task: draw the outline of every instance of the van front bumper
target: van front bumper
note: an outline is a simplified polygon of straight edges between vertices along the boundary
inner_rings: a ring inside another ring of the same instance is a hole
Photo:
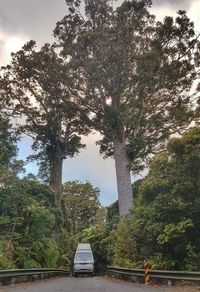
[[[91,264],[78,264],[74,265],[74,272],[77,273],[93,273],[94,271],[94,266]]]

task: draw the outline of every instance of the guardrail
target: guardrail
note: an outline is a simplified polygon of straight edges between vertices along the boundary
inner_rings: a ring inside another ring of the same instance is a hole
[[[150,278],[164,279],[170,281],[176,280],[179,281],[179,280],[186,281],[200,281],[200,272],[177,271],[161,270],[149,270],[148,275],[149,273]],[[119,267],[111,266],[110,265],[107,269],[108,272],[112,274],[124,275],[129,276],[134,276],[143,277],[144,279],[145,274],[143,269],[131,269]]]
[[[42,279],[46,276],[52,276],[65,275],[69,275],[70,272],[68,270],[60,269],[40,269],[37,268],[33,269],[20,269],[4,270],[0,270],[0,284],[4,283],[6,280],[6,284],[9,282],[13,284],[16,282],[16,279],[21,278],[23,278],[27,280],[31,280],[32,276],[38,276],[38,278]]]

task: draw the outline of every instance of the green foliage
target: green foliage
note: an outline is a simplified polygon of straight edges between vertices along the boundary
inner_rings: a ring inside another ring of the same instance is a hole
[[[100,152],[106,157],[114,157],[117,170],[117,178],[120,216],[126,215],[129,211],[133,204],[133,200],[131,188],[130,172],[138,174],[144,169],[147,158],[163,149],[172,134],[182,133],[194,121],[198,121],[199,117],[196,113],[197,103],[193,101],[195,96],[191,95],[193,82],[198,75],[199,59],[200,55],[199,46],[200,42],[194,31],[194,24],[187,16],[186,12],[179,10],[175,19],[171,17],[165,17],[163,22],[157,21],[154,15],[150,14],[149,9],[152,1],[140,0],[123,1],[121,5],[115,9],[110,0],[88,1],[66,1],[69,10],[67,15],[57,23],[54,34],[57,39],[57,47],[61,50],[61,54],[68,66],[70,74],[68,78],[70,91],[74,96],[74,103],[81,104],[80,113],[85,106],[90,111],[89,120],[85,120],[89,126],[101,134],[102,139],[96,143],[100,145]],[[81,5],[81,11],[76,7]],[[63,81],[63,74],[59,75]],[[125,164],[125,171],[121,166]]]
[[[29,176],[19,179],[18,174],[23,164],[14,159],[17,152],[16,145],[16,135],[11,129],[8,119],[2,118],[0,121],[0,172],[1,176],[0,183],[0,269],[19,268],[35,268],[40,267],[65,268],[69,268],[71,264],[76,243],[75,234],[68,234],[71,230],[70,221],[65,207],[61,209],[56,209],[55,202],[55,195],[48,186],[39,182],[33,177]],[[85,197],[85,201],[82,216],[85,221],[84,227],[94,222],[95,215],[98,222],[104,219],[104,209],[100,210],[100,205],[98,201],[98,196],[99,192],[88,183],[80,185],[78,189],[82,193],[81,198]],[[91,204],[87,208],[91,208],[86,220],[84,217],[87,207],[87,202]],[[94,217],[92,220],[89,215]]]
[[[91,245],[93,251],[95,262],[95,266],[96,272],[100,272],[102,273],[111,262],[111,242],[109,236],[109,230],[106,225],[94,225],[94,226],[84,229],[80,236],[79,241],[84,243],[85,242],[89,242]]]
[[[163,233],[158,236],[157,241],[160,245],[168,243],[171,239],[178,238],[179,238],[180,234],[181,234],[185,233],[187,228],[192,227],[193,227],[193,223],[192,223],[191,219],[187,218],[189,219],[184,219],[176,224],[172,223],[165,226]]]
[[[136,173],[140,172],[144,166],[143,162],[149,154],[158,152],[165,145],[172,133],[180,133],[190,124],[192,119],[196,119],[193,100],[190,90],[197,73],[195,68],[198,64],[199,54],[199,41],[195,34],[193,22],[188,18],[185,11],[178,11],[177,18],[165,17],[163,22],[156,22],[155,16],[150,14],[149,9],[152,1],[139,0],[125,1],[115,9],[109,0],[89,1],[81,1],[66,1],[69,12],[62,20],[57,23],[54,33],[58,41],[58,46],[62,51],[62,57],[68,61],[68,65],[71,70],[70,82],[71,91],[76,93],[75,100],[87,106],[92,112],[92,117],[88,123],[103,134],[102,140],[98,142],[101,147],[100,151],[106,156],[114,156],[114,140],[124,141],[132,171]],[[82,7],[85,12],[84,17],[76,5]]]
[[[39,256],[40,247],[44,245],[45,240],[50,236],[52,230],[55,225],[55,221],[54,208],[50,203],[49,199],[52,194],[50,190],[48,191],[46,186],[42,186],[37,182],[24,179],[16,179],[10,187],[6,189],[2,188],[0,190],[0,202],[1,228],[0,236],[2,234],[7,239],[7,243],[4,249],[5,253],[9,259],[15,259],[16,265],[20,267],[30,267],[35,265],[40,266],[42,265],[42,260]],[[49,192],[49,198],[44,196]]]
[[[74,252],[78,242],[89,242],[94,252],[96,271],[101,272],[110,264],[131,268],[141,268],[144,258],[148,258],[153,269],[176,269],[199,270],[200,254],[200,234],[199,223],[200,201],[199,195],[200,191],[200,131],[198,127],[194,127],[186,132],[182,137],[170,139],[166,150],[155,156],[151,161],[149,173],[144,179],[137,182],[133,185],[136,199],[135,207],[129,217],[123,220],[119,220],[117,202],[106,209],[101,207],[98,199],[100,191],[89,183],[69,182],[63,186],[63,202],[62,209],[56,210],[53,193],[48,187],[32,178],[19,179],[14,173],[9,177],[2,177],[2,184],[0,191],[0,269],[17,267],[22,268],[51,267],[71,268],[73,260]],[[59,240],[54,236],[55,223],[58,227],[57,231]],[[12,173],[13,163],[9,165]]]
[[[132,214],[132,237],[136,244],[137,254],[151,259],[155,268],[161,267],[171,269],[198,269],[199,265],[197,260],[199,255],[199,237],[200,231],[199,227],[200,197],[200,177],[199,173],[200,169],[200,149],[199,145],[200,133],[200,129],[196,127],[189,130],[180,138],[173,138],[168,144],[168,150],[163,152],[155,157],[150,164],[150,170],[148,175],[142,182],[139,187],[139,194],[137,200],[136,206]]]
[[[131,268],[141,268],[144,258],[148,259],[153,269],[199,270],[200,266],[200,231],[199,224],[200,202],[200,177],[199,173],[200,169],[200,127],[194,127],[183,134],[182,137],[170,139],[166,150],[156,155],[150,163],[149,174],[143,179],[133,184],[136,199],[135,206],[130,215],[123,220],[118,221],[117,214],[117,205],[116,203],[108,208],[106,225],[107,233],[105,238],[107,254],[110,264]],[[91,228],[86,239],[90,240],[93,228]]]
[[[59,252],[58,247],[56,243],[54,242],[50,242],[50,243],[46,249],[45,248],[44,254],[45,264],[47,268],[54,268],[58,267],[58,263],[60,256],[60,250]]]
[[[112,247],[113,251],[113,255],[112,259],[113,265],[130,268],[135,268],[136,266],[135,262],[136,250],[135,242],[132,240],[131,235],[131,231],[130,227],[126,221],[121,220],[118,225],[116,229],[112,231],[111,236]]]
[[[83,229],[97,223],[100,227],[105,220],[105,210],[100,208],[100,204],[98,200],[99,190],[95,188],[89,183],[82,184],[77,182],[70,182],[65,184],[63,190],[64,197],[63,200],[63,206],[61,210],[55,209],[54,195],[51,190],[46,185],[42,184],[35,180],[26,178],[20,179],[15,179],[8,189],[0,188],[0,223],[2,228],[0,233],[6,240],[3,250],[6,258],[20,268],[44,267],[65,268],[70,268],[73,260],[74,253],[77,243],[77,239]],[[55,225],[56,227],[56,235],[55,232]]]
[[[14,268],[14,263],[6,257],[4,251],[4,247],[6,243],[5,240],[0,238],[0,270],[3,269],[9,269]]]
[[[154,254],[149,261],[150,264],[152,269],[159,270],[168,270],[170,266],[171,267],[173,268],[174,267],[176,263],[177,262],[172,259],[169,259],[168,257],[161,253],[158,252]]]
[[[108,225],[110,229],[114,229],[119,221],[119,205],[117,200],[116,202],[115,202],[109,206],[107,208],[107,215],[106,220]]]
[[[73,182],[68,182],[63,185],[63,199],[66,210],[71,221],[72,234],[76,234],[82,230],[96,223],[97,217],[99,215],[100,205],[98,198],[99,196],[99,189],[92,186],[89,182],[83,183],[76,181],[71,181]]]
[[[185,260],[185,266],[188,271],[199,271],[200,252],[198,248],[199,247],[193,247],[191,243],[190,244],[190,241],[186,247],[187,252],[187,256]]]
[[[2,254],[0,252],[0,271],[1,269],[3,270],[8,269],[12,269],[14,266],[14,264],[10,261]]]
[[[132,172],[137,173],[141,171],[148,156],[163,149],[171,134],[183,133],[184,129],[199,119],[198,108],[190,92],[193,81],[197,76],[196,66],[199,66],[199,39],[195,37],[194,26],[187,16],[185,11],[179,11],[176,18],[167,17],[161,22],[156,22],[155,17],[148,12],[152,1],[140,0],[125,1],[114,11],[109,0],[92,1],[66,0],[70,12],[57,25],[55,31],[59,49],[46,43],[38,52],[34,41],[30,41],[18,52],[12,55],[11,64],[2,68],[0,81],[2,102],[13,110],[11,114],[25,117],[26,124],[20,126],[21,131],[34,135],[33,149],[36,153],[31,158],[36,158],[41,167],[42,174],[58,192],[54,193],[45,185],[31,178],[19,179],[18,174],[22,169],[23,163],[15,160],[17,135],[13,132],[8,119],[1,112],[0,119],[0,268],[61,267],[68,267],[72,262],[74,250],[78,241],[91,243],[99,271],[109,263],[126,267],[141,267],[144,258],[149,258],[153,268],[162,269],[177,269],[200,270],[200,231],[199,224],[200,202],[200,127],[195,127],[189,130],[180,138],[171,138],[166,150],[156,155],[150,163],[150,169],[147,177],[133,186],[136,197],[135,207],[130,217],[120,221],[117,213],[118,203],[114,204],[107,209],[107,214],[98,201],[99,191],[89,183],[69,182],[63,186],[63,202],[61,202],[62,161],[68,156],[73,157],[82,147],[80,136],[88,133],[92,127],[104,136],[100,142],[100,152],[107,156],[116,156],[116,147],[117,143],[123,146],[124,154],[123,159]],[[82,18],[79,8],[83,2],[85,14]],[[60,201],[59,208],[55,208],[55,194]]]

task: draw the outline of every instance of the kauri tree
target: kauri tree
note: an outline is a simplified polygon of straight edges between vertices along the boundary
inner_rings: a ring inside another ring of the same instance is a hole
[[[33,148],[37,154],[33,157],[39,161],[43,171],[48,177],[52,188],[56,194],[56,203],[60,207],[62,180],[62,168],[63,160],[67,157],[72,157],[79,152],[80,148],[85,147],[81,142],[80,134],[87,134],[88,130],[84,123],[83,115],[71,106],[71,96],[67,85],[60,82],[59,76],[67,74],[63,60],[59,58],[52,45],[46,44],[37,52],[35,41],[30,41],[18,52],[12,55],[12,59],[10,64],[2,68],[1,91],[4,102],[11,109],[11,114],[21,118],[20,130],[33,138]],[[84,115],[88,112],[85,109]]]
[[[115,160],[118,191],[120,215],[125,216],[133,205],[133,195],[132,191],[130,173],[138,173],[144,166],[144,162],[149,154],[154,154],[163,147],[171,134],[183,131],[195,117],[193,112],[194,98],[190,91],[193,82],[196,76],[195,66],[199,59],[199,42],[194,31],[194,25],[188,18],[185,11],[179,11],[176,19],[167,16],[162,22],[156,22],[155,17],[148,12],[151,2],[150,0],[140,0],[124,1],[120,7],[113,9],[112,1],[104,0],[66,0],[69,12],[62,20],[58,22],[54,32],[62,56],[66,61],[70,75],[66,75],[66,79],[70,80],[70,91],[73,98],[74,104],[80,104],[82,108],[87,108],[90,112],[90,125],[104,136],[100,143],[100,151],[106,156],[113,156]]]

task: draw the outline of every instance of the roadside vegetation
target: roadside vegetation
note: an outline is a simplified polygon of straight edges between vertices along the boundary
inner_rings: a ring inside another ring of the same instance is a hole
[[[12,54],[11,63],[1,69],[0,82],[0,244],[0,269],[19,268],[53,267],[72,268],[74,252],[78,242],[89,242],[93,249],[97,272],[101,272],[110,264],[125,267],[140,268],[145,258],[150,260],[153,269],[200,270],[200,171],[199,84],[194,89],[194,83],[199,77],[200,43],[195,33],[193,23],[189,20],[185,11],[179,11],[176,19],[167,16],[162,22],[156,22],[155,17],[149,13],[150,0],[126,1],[114,11],[111,1],[103,0],[94,1],[66,0],[68,14],[58,22],[54,31],[55,41],[54,45],[46,44],[38,50],[34,41],[27,42],[19,52]],[[81,142],[81,136],[88,134],[94,130],[102,134],[102,140],[97,142],[104,157],[113,157],[115,161],[118,187],[118,201],[107,207],[102,207],[99,200],[100,190],[89,182],[71,181],[62,183],[62,167],[64,158],[76,156],[84,146]],[[17,142],[23,135],[30,135],[33,140],[33,152],[28,161],[35,159],[39,166],[38,177],[24,171],[25,162],[17,160]],[[138,180],[132,185],[130,174],[140,174],[145,167],[149,170],[145,178]],[[15,117],[21,120],[21,124],[13,126],[12,122]],[[85,8],[85,16],[81,15],[80,4]]]
[[[17,152],[16,145],[17,137],[12,130],[7,118],[1,117],[1,138],[0,167],[1,175],[0,198],[0,269],[14,268],[57,267],[71,268],[75,249],[78,242],[90,242],[94,253],[97,271],[102,272],[108,264],[126,267],[141,267],[144,258],[149,258],[152,268],[163,269],[200,270],[200,228],[199,224],[200,200],[200,128],[194,127],[184,133],[181,137],[171,139],[166,148],[155,156],[149,163],[149,174],[143,179],[137,181],[132,185],[136,197],[135,206],[127,217],[121,219],[118,212],[118,201],[105,209],[101,206],[99,200],[99,190],[92,186],[89,182],[83,183],[76,181],[68,182],[63,185],[63,194],[62,205],[58,212],[53,191],[47,184],[41,183],[37,178],[27,175],[22,178],[18,175],[23,171],[23,162],[15,160]]]

